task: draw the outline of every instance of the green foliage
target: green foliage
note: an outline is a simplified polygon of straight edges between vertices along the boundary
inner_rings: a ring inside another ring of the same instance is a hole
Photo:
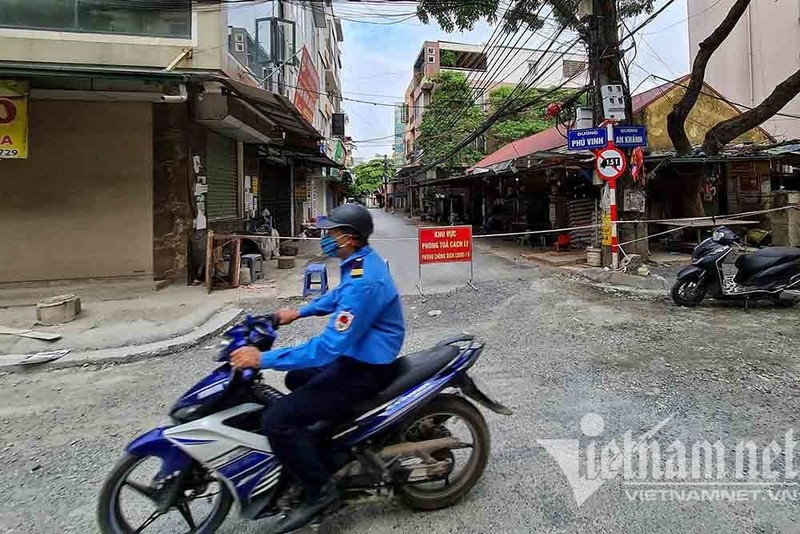
[[[440,50],[440,58],[439,62],[441,67],[452,67],[456,66],[456,53],[451,50]]]
[[[498,0],[477,0],[445,2],[441,0],[419,0],[417,14],[421,21],[427,24],[432,19],[436,22],[447,32],[472,30],[478,20],[485,19],[490,23],[497,22],[501,11],[505,31],[514,32],[522,26],[534,31],[542,28],[545,19],[552,11],[555,18],[573,28],[579,26],[576,14],[579,0],[509,0],[511,4],[506,11],[507,2]],[[622,18],[628,18],[653,11],[654,0],[616,0],[618,15]]]
[[[494,22],[497,18],[497,13],[499,0],[472,0],[468,2],[443,2],[439,0],[420,0],[417,9],[417,15],[423,23],[427,24],[432,18],[448,33],[458,30],[471,30],[476,22],[485,17],[490,22]]]
[[[384,160],[381,158],[375,158],[367,162],[358,165],[353,168],[354,182],[348,187],[348,195],[357,198],[376,192],[384,183]],[[392,179],[393,171],[391,165],[388,168],[390,174],[389,178]]]
[[[561,102],[573,94],[574,90],[566,90],[558,91],[543,97],[544,90],[531,89],[522,94],[519,90],[512,97],[513,87],[501,87],[490,92],[489,97],[491,111],[497,110],[511,98],[515,99],[514,107],[521,107],[527,104],[531,104],[527,108],[497,122],[487,131],[487,136],[495,140],[497,147],[545,130],[555,125],[555,119],[545,119],[546,106],[552,102]]]
[[[427,164],[444,155],[480,126],[485,117],[479,106],[475,103],[465,77],[462,73],[445,71],[440,73],[434,80],[435,85],[430,103],[423,115],[417,147],[423,151],[422,162]],[[452,167],[469,166],[479,161],[484,154],[473,147],[466,147],[450,160],[444,163],[443,167]]]

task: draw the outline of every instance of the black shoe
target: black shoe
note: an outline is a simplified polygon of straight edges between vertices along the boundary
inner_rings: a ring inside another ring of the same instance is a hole
[[[319,492],[316,498],[311,501],[306,501],[291,511],[276,525],[275,534],[285,534],[296,531],[312,522],[319,514],[339,503],[341,499],[341,494],[339,488],[332,482],[328,482]]]

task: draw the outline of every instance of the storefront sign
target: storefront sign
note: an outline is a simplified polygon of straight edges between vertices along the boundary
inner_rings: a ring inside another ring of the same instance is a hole
[[[568,131],[568,150],[592,150],[601,148],[606,146],[607,142],[607,132],[605,128],[589,128],[585,129],[576,129]]]
[[[28,107],[27,97],[28,87],[26,82],[8,81],[0,81],[0,159],[26,159],[28,155]]]
[[[342,141],[337,141],[333,152],[332,159],[336,162],[340,164],[344,161],[344,147]],[[340,175],[339,169],[335,168],[330,168],[330,176],[334,177]]]
[[[422,227],[418,229],[419,259],[419,264],[466,262],[472,262],[472,226],[451,226],[449,227]]]
[[[306,47],[303,47],[301,59],[300,69],[297,81],[297,88],[295,92],[294,103],[302,115],[309,123],[313,125],[320,89],[320,80],[312,58]]]

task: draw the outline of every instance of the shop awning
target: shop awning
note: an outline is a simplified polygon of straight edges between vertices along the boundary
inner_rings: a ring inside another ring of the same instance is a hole
[[[265,116],[279,128],[287,133],[287,137],[282,141],[286,144],[303,144],[312,146],[323,137],[313,126],[306,121],[291,101],[285,96],[224,77],[199,74],[193,74],[191,77],[192,81],[201,82],[213,82],[222,84],[237,96],[265,114]],[[273,142],[281,144],[282,139],[274,139]]]
[[[290,158],[302,160],[311,166],[318,167],[330,167],[344,169],[343,165],[333,160],[326,155],[321,153],[317,150],[305,150],[293,147],[286,146],[264,145],[259,145],[259,156],[265,158],[274,158],[279,159]]]
[[[229,94],[206,94],[195,103],[193,119],[198,123],[229,138],[252,144],[270,143],[274,140],[282,140],[282,130],[263,113],[256,109],[247,102]]]
[[[163,80],[179,82],[185,82],[189,79],[186,74],[178,71],[167,71],[161,68],[108,66],[73,64],[60,63],[56,64],[46,63],[34,63],[10,61],[0,61],[0,77],[14,77],[37,78],[47,77],[76,78],[129,78],[159,81]]]

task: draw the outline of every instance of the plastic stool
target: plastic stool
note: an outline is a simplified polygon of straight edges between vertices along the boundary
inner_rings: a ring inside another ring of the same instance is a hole
[[[249,268],[251,275],[251,281],[254,282],[261,278],[263,274],[263,258],[261,254],[246,254],[241,256],[241,266]]]
[[[314,294],[324,295],[328,290],[328,280],[326,266],[325,264],[313,263],[307,265],[304,275],[303,290],[303,297]],[[318,275],[318,279],[315,279],[315,275]],[[313,287],[317,285],[320,287]]]

